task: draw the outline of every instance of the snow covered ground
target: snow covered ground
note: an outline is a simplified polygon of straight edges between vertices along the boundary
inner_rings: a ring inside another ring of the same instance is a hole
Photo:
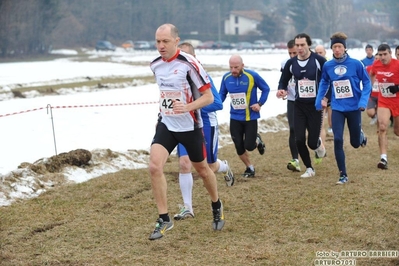
[[[84,51],[92,58],[100,58],[104,56],[112,56],[109,62],[78,62],[72,59],[77,52],[72,50],[59,50],[52,53],[69,54],[71,58],[40,62],[0,63],[0,92],[4,92],[0,97],[0,206],[8,205],[17,199],[35,197],[53,185],[51,179],[36,190],[38,178],[32,171],[17,168],[23,162],[33,163],[38,160],[47,158],[60,153],[78,149],[85,149],[93,152],[93,165],[108,148],[120,155],[111,161],[102,164],[94,171],[88,172],[80,168],[72,167],[65,170],[64,175],[72,182],[81,182],[125,168],[133,169],[146,166],[147,158],[141,153],[132,150],[149,150],[158,111],[158,87],[154,84],[143,84],[136,82],[134,86],[105,90],[93,90],[89,88],[70,89],[60,90],[60,95],[43,96],[35,91],[24,93],[25,98],[14,98],[11,90],[15,88],[68,83],[75,81],[108,76],[123,77],[152,76],[149,66],[141,62],[148,63],[159,54],[155,51],[147,51],[127,52],[119,48],[116,52],[97,52],[90,50]],[[271,90],[268,100],[261,110],[261,119],[268,119],[286,112],[286,102],[275,98],[281,63],[288,56],[286,50],[250,51],[205,51],[197,50],[197,57],[205,66],[210,65],[228,67],[229,57],[234,53],[241,53],[246,67],[258,71],[270,86]],[[224,102],[224,109],[218,112],[219,123],[224,124],[229,122],[229,99]],[[365,54],[361,48],[349,52],[352,57],[359,59],[363,58]],[[216,85],[219,86],[223,72],[210,73]],[[264,132],[276,129],[261,127],[259,131]],[[141,63],[134,66],[130,63]],[[330,59],[331,52],[327,51]]]

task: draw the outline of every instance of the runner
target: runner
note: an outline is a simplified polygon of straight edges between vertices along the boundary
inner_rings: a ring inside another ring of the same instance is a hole
[[[306,144],[306,130],[308,133],[307,142],[310,149],[315,150],[316,162],[318,164],[327,153],[320,137],[323,115],[322,111],[315,110],[315,102],[318,86],[321,76],[321,70],[327,59],[311,51],[310,47],[312,43],[310,36],[304,33],[300,33],[294,39],[298,55],[288,60],[284,68],[279,84],[277,97],[282,98],[287,97],[287,89],[289,81],[293,77],[296,83],[295,90],[295,97],[294,126],[297,148],[302,160],[306,167],[306,172],[300,176],[306,178],[315,176],[315,171],[312,165],[308,148]]]
[[[377,109],[378,99],[379,89],[378,85],[378,81],[374,80],[373,79],[372,87],[372,91],[368,102],[366,111],[368,116],[371,118],[370,125],[373,125],[377,123],[377,130],[378,128]],[[372,66],[373,65],[370,65],[366,67],[367,74],[368,73],[370,73]],[[375,55],[375,57],[374,61],[378,60],[379,59],[378,55],[378,51]]]
[[[223,103],[229,93],[231,99],[230,118],[230,133],[235,146],[236,151],[239,157],[246,167],[246,169],[243,174],[244,177],[255,177],[255,169],[250,160],[248,151],[253,151],[256,147],[262,156],[265,151],[265,146],[258,131],[258,120],[260,117],[261,106],[265,104],[270,90],[269,86],[257,72],[244,68],[244,64],[240,55],[232,55],[229,60],[230,72],[223,75],[219,93]],[[261,95],[259,100],[257,96],[257,89],[261,89]]]
[[[365,68],[366,67],[373,64],[374,60],[375,60],[375,56],[372,54],[374,53],[373,46],[372,46],[369,44],[367,44],[365,48],[366,55],[367,56],[360,61],[364,64]]]
[[[289,146],[292,158],[287,165],[287,169],[296,172],[300,172],[301,170],[299,163],[298,151],[295,140],[294,125],[294,112],[295,90],[295,80],[291,79],[288,85],[287,92],[287,97],[283,99],[287,99],[287,116],[289,127]],[[295,40],[290,40],[287,44],[287,50],[290,58],[295,57],[297,53],[295,46]],[[289,60],[287,59],[282,62],[281,67],[281,72],[282,72],[286,63]],[[282,74],[280,78],[281,80]],[[276,95],[278,95],[278,91]]]
[[[219,131],[216,111],[222,110],[223,105],[217,90],[216,89],[211,78],[210,77],[212,93],[214,97],[214,102],[207,106],[201,108],[201,116],[203,120],[203,127],[207,156],[207,161],[213,172],[221,172],[225,173],[224,178],[228,187],[234,185],[234,176],[227,161],[218,159],[218,133]],[[191,171],[192,165],[186,150],[183,145],[179,143],[177,147],[177,153],[179,157],[179,183],[183,199],[183,203],[180,207],[179,213],[173,216],[175,220],[182,220],[188,217],[194,217],[194,213],[192,205],[192,199],[193,177]],[[189,43],[186,42],[179,44],[180,50],[195,57],[195,52],[194,47]]]
[[[379,60],[372,65],[370,72],[370,76],[372,80],[377,80],[379,85],[378,106],[378,110],[377,114],[378,120],[378,138],[380,153],[380,160],[376,167],[383,169],[388,169],[388,163],[387,152],[388,148],[387,129],[389,127],[391,114],[394,121],[394,133],[399,136],[399,93],[397,93],[399,89],[399,61],[393,58],[392,55],[391,48],[386,44],[381,44],[378,48],[378,52]]]
[[[322,124],[321,137],[324,144],[325,142],[326,136],[327,134],[331,136],[333,135],[332,124],[331,116],[332,112],[330,105],[332,103],[329,101],[326,108],[323,109],[323,117],[327,117],[328,123],[328,125],[327,132],[326,132],[324,124],[325,124],[325,119],[323,119]],[[320,55],[324,57],[328,60],[326,55],[326,51],[323,45],[317,45],[315,48],[315,52]],[[331,99],[331,90],[328,90],[328,94],[326,97],[327,99]]]
[[[331,88],[331,97],[332,123],[334,135],[334,151],[339,173],[339,179],[337,184],[344,184],[348,182],[348,178],[346,170],[345,155],[343,146],[344,142],[344,128],[346,120],[350,136],[350,143],[355,148],[366,146],[367,140],[361,128],[361,112],[365,110],[371,90],[371,83],[363,64],[359,60],[353,59],[346,53],[346,34],[342,32],[336,32],[331,37],[331,48],[333,51],[333,59],[324,64],[322,72],[322,77],[316,101],[316,109],[321,110],[327,107],[328,100],[326,97],[327,91]],[[359,85],[361,80],[363,88]]]
[[[166,231],[173,228],[173,223],[170,219],[168,212],[167,199],[167,183],[163,170],[168,157],[178,143],[182,143],[186,148],[193,166],[201,177],[205,187],[210,195],[213,218],[212,226],[214,230],[221,230],[225,223],[222,203],[219,198],[217,187],[216,176],[207,163],[206,158],[200,108],[213,103],[213,97],[209,78],[200,63],[192,55],[181,53],[177,46],[180,40],[177,28],[171,24],[164,24],[158,28],[155,34],[156,44],[160,56],[153,60],[150,65],[160,90],[160,114],[154,137],[151,144],[149,163],[152,191],[157,205],[159,217],[156,222],[154,231],[150,234],[149,239],[154,240],[163,237]]]

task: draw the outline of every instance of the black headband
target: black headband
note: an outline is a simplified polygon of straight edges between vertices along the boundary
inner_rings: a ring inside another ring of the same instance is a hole
[[[332,48],[333,45],[337,43],[339,43],[343,44],[343,45],[346,49],[346,40],[342,38],[332,38],[331,40],[331,44],[330,48]]]

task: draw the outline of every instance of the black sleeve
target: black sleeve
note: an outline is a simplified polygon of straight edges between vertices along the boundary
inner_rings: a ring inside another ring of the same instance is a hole
[[[291,78],[292,78],[292,74],[290,70],[292,63],[292,58],[286,62],[283,70],[282,71],[279,82],[278,89],[281,90],[279,89],[287,90],[288,84]]]

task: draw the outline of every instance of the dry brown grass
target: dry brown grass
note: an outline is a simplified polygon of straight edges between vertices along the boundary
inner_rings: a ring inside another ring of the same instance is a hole
[[[375,126],[368,125],[369,119],[365,118],[364,127],[369,139],[368,147],[355,150],[351,147],[347,137],[345,145],[350,182],[343,186],[335,186],[338,176],[331,140],[327,142],[328,156],[321,165],[315,165],[316,177],[308,179],[299,179],[300,173],[289,172],[285,167],[289,156],[287,131],[262,134],[267,146],[266,154],[262,157],[254,151],[251,156],[256,167],[257,176],[253,179],[244,179],[237,176],[245,169],[236,155],[232,145],[228,145],[220,150],[219,158],[228,159],[238,179],[233,187],[226,187],[222,177],[218,175],[219,192],[225,208],[226,224],[222,231],[216,232],[211,229],[210,200],[200,180],[195,177],[194,200],[195,219],[175,222],[175,227],[159,240],[150,242],[148,238],[157,217],[157,211],[152,195],[147,169],[127,170],[97,178],[84,183],[54,189],[37,198],[16,203],[11,206],[0,208],[0,265],[258,265],[313,265],[316,251],[373,250],[397,250],[399,245],[398,175],[399,140],[389,131],[389,170],[383,171],[376,168],[379,156]],[[178,210],[177,205],[182,202],[177,177],[177,157],[172,157],[165,170],[168,181],[169,210],[172,215]],[[357,259],[357,265],[399,265],[398,259],[367,259]]]
[[[20,84],[14,89],[11,91],[14,93],[14,97],[20,97],[24,98],[23,93],[34,91],[38,91],[42,96],[49,95],[57,95],[60,89],[75,89],[83,87],[87,87],[91,90],[99,90],[116,89],[128,87],[137,86],[137,83],[141,84],[142,83],[146,84],[153,83],[154,79],[153,75],[144,75],[142,76],[131,76],[117,77],[113,76],[107,77],[99,77],[95,78],[91,77],[85,77],[84,79],[78,80],[65,81],[59,84],[56,83],[48,85],[42,85]],[[210,66],[206,66],[209,73],[223,73],[227,71],[227,68]],[[139,65],[144,65],[148,66],[150,62],[137,62],[131,63],[127,62],[124,64],[128,64],[136,66]],[[107,61],[100,57],[97,61],[102,62]],[[92,60],[80,59],[76,61],[94,61],[96,60]],[[0,94],[9,93],[6,91],[1,91]]]

